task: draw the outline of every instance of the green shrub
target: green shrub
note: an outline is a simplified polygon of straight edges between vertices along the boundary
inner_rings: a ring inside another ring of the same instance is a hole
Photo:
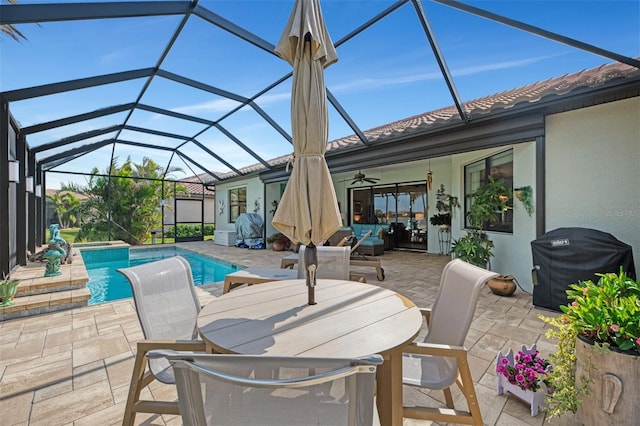
[[[206,236],[210,236],[214,235],[215,228],[215,224],[205,224],[204,227],[204,235]]]
[[[177,237],[181,238],[184,237],[190,237],[197,236],[201,235],[201,225],[196,225],[178,224]],[[215,229],[215,224],[204,224],[204,236],[213,236]],[[164,237],[167,238],[176,238],[175,226],[170,226],[165,228]]]

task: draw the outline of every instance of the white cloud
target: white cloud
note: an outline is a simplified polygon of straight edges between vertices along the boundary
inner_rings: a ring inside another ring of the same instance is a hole
[[[403,75],[387,78],[370,78],[354,80],[341,84],[331,86],[330,89],[335,93],[340,93],[370,90],[373,88],[380,88],[408,84],[423,81],[440,79],[444,78],[439,70],[434,72]],[[493,63],[453,69],[451,70],[452,76],[467,76],[500,69],[508,69],[522,67],[538,62],[549,59],[558,55],[549,55],[502,62]]]
[[[198,113],[211,112],[227,112],[239,105],[236,101],[229,99],[216,99],[216,100],[177,107],[172,109],[172,111],[190,115],[194,115]],[[282,93],[266,94],[260,97],[256,100],[261,106],[290,100],[290,93],[286,93]]]
[[[98,64],[101,66],[109,66],[115,64],[122,63],[125,59],[128,56],[126,52],[129,49],[122,49],[100,56],[98,59]]]
[[[210,112],[226,112],[238,106],[238,102],[228,99],[219,99],[215,100],[206,102],[183,106],[172,109],[172,111],[187,114],[193,115],[197,113]]]
[[[454,76],[471,75],[493,70],[517,68],[533,64],[541,61],[546,60],[559,55],[550,55],[546,56],[542,56],[502,62],[480,65],[453,70],[452,73]]]

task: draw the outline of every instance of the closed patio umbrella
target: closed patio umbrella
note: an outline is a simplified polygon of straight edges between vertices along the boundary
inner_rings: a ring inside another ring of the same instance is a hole
[[[309,288],[309,304],[314,304],[313,291],[315,285],[316,245],[324,241],[343,226],[332,181],[324,156],[328,140],[328,115],[323,70],[339,59],[325,26],[318,0],[297,0],[275,52],[293,66],[293,79],[291,101],[291,117],[294,151],[292,172],[272,222],[273,226],[296,243],[302,243],[311,249],[305,251],[305,265],[313,265],[306,275]]]

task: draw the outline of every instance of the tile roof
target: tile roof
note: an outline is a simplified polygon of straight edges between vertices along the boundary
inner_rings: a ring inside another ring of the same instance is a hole
[[[589,91],[606,85],[618,79],[640,79],[640,70],[627,64],[616,62],[538,82],[462,103],[470,120],[508,110],[526,107],[544,101],[550,101],[562,96]],[[450,106],[443,108],[406,118],[371,129],[363,132],[372,145],[388,140],[423,132],[452,123],[462,121],[455,106]],[[328,143],[327,152],[339,150],[350,147],[365,146],[355,134]],[[282,165],[289,161],[291,154],[287,154],[267,161],[270,165],[275,166]],[[243,173],[248,174],[266,169],[262,164],[258,163],[239,170]],[[238,176],[233,172],[217,174],[223,179]]]
[[[203,180],[205,177],[210,178],[210,175],[205,173],[200,175],[194,176],[180,180],[179,182],[184,185],[189,194],[209,196],[215,196],[215,190],[211,190],[204,186],[203,185]]]
[[[76,199],[81,200],[89,199],[86,195],[76,192],[66,190],[54,189],[47,188],[45,191],[45,197],[52,197],[56,195],[61,195],[69,194],[73,195]]]

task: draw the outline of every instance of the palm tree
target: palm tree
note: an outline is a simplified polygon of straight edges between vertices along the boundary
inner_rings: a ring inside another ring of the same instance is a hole
[[[73,193],[60,191],[52,195],[48,195],[47,197],[51,202],[56,213],[58,219],[62,228],[66,228],[77,225],[79,220],[78,214],[79,206],[81,202]]]
[[[14,26],[10,24],[0,25],[1,34],[5,35],[10,37],[16,41],[27,40],[26,36],[19,30]],[[17,0],[2,0],[3,3],[17,4]]]
[[[84,214],[83,226],[75,239],[96,241],[110,239],[122,240],[132,245],[144,243],[151,230],[162,226],[160,202],[165,184],[165,193],[174,194],[173,186],[161,180],[176,172],[182,172],[181,168],[173,167],[165,169],[146,156],[140,164],[132,162],[129,158],[120,167],[116,157],[104,174],[100,175],[97,168],[94,169],[86,187],[69,187],[88,198],[82,204],[80,209]],[[176,184],[175,193],[186,194],[186,187]]]

